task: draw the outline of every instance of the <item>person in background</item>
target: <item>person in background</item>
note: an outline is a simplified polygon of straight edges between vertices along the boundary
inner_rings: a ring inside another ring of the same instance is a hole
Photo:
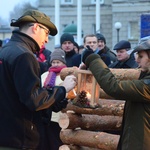
[[[47,71],[50,66],[50,62],[49,64],[50,60],[51,51],[47,49],[46,49],[45,45],[42,45],[42,46],[39,52],[36,53],[36,56],[38,61],[40,65],[41,70],[41,74]]]
[[[86,49],[90,49],[94,51],[93,52],[101,56],[102,60],[104,61],[106,65],[109,65],[111,63],[110,60],[110,58],[106,55],[108,54],[101,53],[101,52],[98,48],[98,40],[96,36],[97,35],[91,34],[86,35],[84,38],[84,42],[83,40],[84,44],[84,48]]]
[[[11,38],[7,44],[3,46],[0,52],[0,121],[1,119],[0,128],[0,149],[2,150],[6,149],[11,150],[22,149],[49,150],[49,144],[47,132],[48,124],[45,120],[51,120],[51,112],[53,111],[57,112],[65,108],[68,102],[66,98],[66,92],[70,91],[76,84],[76,77],[72,75],[66,77],[62,85],[60,86],[55,86],[52,88],[47,87],[41,88],[41,80],[40,67],[35,55],[40,49],[44,44],[48,42],[48,36],[50,35],[55,36],[57,33],[57,29],[55,25],[51,22],[49,17],[45,14],[39,11],[35,10],[29,10],[17,19],[12,19],[10,26],[19,27],[18,31],[13,31]],[[52,137],[56,135],[51,135]]]
[[[109,65],[110,68],[137,68],[138,66],[137,62],[135,60],[134,54],[131,54],[130,56],[130,54],[132,51],[130,42],[125,40],[121,40],[121,41],[117,43],[114,47],[114,50],[116,50],[117,57],[117,61]]]
[[[100,34],[102,33],[97,33],[96,36],[98,40],[98,49],[101,51],[99,52],[103,54],[107,54],[107,55],[110,59],[111,63],[115,62],[117,60],[116,55],[116,54],[109,49],[106,44],[106,40],[104,36],[105,35]]]
[[[137,53],[137,58],[136,60],[141,71],[141,73],[138,79],[130,80],[118,80],[115,76],[110,70],[104,63],[101,59],[99,55],[95,54],[91,51],[88,50],[84,51],[83,57],[83,61],[87,67],[92,73],[96,79],[101,88],[109,95],[119,100],[125,100],[124,112],[123,117],[122,125],[122,129],[119,142],[118,145],[118,150],[149,150],[150,148],[150,144],[149,140],[150,134],[150,83],[150,40],[141,43],[135,47],[132,53]]]
[[[77,54],[79,53],[79,46],[76,41],[75,43],[74,41],[74,49]]]
[[[74,41],[75,43],[74,39],[73,35],[72,35],[68,33],[64,33],[61,37],[60,39],[61,47],[62,50],[65,51],[66,57],[66,63],[67,67],[72,67],[74,66],[79,67],[79,66],[81,62],[81,56],[75,52],[74,47]]]
[[[79,54],[83,54],[82,53],[84,49],[84,45],[80,45],[79,48]]]
[[[55,86],[59,86],[63,82],[60,77],[60,71],[64,68],[66,68],[65,52],[62,50],[54,50],[51,54],[51,58],[50,60],[51,66],[48,70],[48,71],[41,75],[42,83],[42,87],[49,87],[51,88]],[[60,133],[61,129],[58,123],[58,121],[60,113],[58,113],[52,112],[52,117],[50,122],[49,123],[49,128],[47,128],[47,132],[51,133],[50,134],[49,138],[50,146],[50,150],[58,150],[61,145],[63,144],[60,138]],[[50,136],[53,135],[55,136]]]

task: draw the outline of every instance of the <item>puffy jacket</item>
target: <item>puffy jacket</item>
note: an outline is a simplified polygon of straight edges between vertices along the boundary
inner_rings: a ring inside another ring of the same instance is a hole
[[[64,99],[65,97],[66,91],[64,87],[56,87],[48,92],[46,89],[41,88],[40,71],[39,63],[37,61],[33,53],[39,50],[39,46],[32,38],[25,34],[15,31],[14,31],[10,40],[0,51],[0,123],[0,146],[22,149],[27,149],[48,150],[48,142],[46,138],[45,127],[46,126],[43,122],[43,117],[45,117],[43,111],[45,110],[49,110],[51,116],[51,111],[52,107],[58,99]]]
[[[116,79],[109,69],[103,62],[97,54],[90,54],[92,55],[88,56],[85,62],[86,66],[88,66],[90,70],[103,90],[108,94],[116,99],[124,100],[126,101],[124,111],[122,127],[122,133],[120,137],[119,145],[118,146],[118,150],[149,150],[150,148],[150,140],[149,142],[150,136],[150,73],[145,73],[145,75],[140,77],[138,80],[131,80],[121,81]]]

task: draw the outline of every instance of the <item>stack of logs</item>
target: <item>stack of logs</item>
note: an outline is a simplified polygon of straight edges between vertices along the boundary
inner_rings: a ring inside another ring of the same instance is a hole
[[[81,108],[72,104],[71,101],[69,103],[66,108],[62,113],[59,120],[59,124],[62,129],[60,135],[60,137],[64,144],[58,149],[61,150],[116,150],[119,138],[119,134],[115,134],[120,131],[122,122],[122,118],[124,107],[124,103],[126,103],[122,100],[116,100],[108,95],[100,88],[100,95],[98,103],[98,108],[93,109],[91,108]],[[133,69],[111,69],[112,73],[120,80],[131,80],[136,79],[139,77],[140,71],[141,70]],[[61,78],[64,79],[66,75],[73,74],[77,77],[77,68],[66,68],[62,70],[61,74]]]

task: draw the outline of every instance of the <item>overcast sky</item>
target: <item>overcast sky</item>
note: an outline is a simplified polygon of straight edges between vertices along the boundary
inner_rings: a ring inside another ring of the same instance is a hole
[[[0,0],[0,18],[4,19],[4,20],[8,21],[10,11],[12,11],[15,5],[20,4],[22,4],[26,2],[30,2],[34,7],[36,0]]]

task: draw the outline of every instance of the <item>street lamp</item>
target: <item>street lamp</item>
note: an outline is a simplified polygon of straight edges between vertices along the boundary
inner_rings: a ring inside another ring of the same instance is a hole
[[[115,28],[117,31],[117,42],[119,42],[119,30],[121,29],[122,25],[120,22],[116,22],[115,24]]]

